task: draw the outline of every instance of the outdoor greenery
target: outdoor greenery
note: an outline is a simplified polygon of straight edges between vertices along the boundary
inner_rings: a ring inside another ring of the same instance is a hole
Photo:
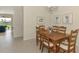
[[[6,22],[2,20],[0,22],[0,26],[5,26],[6,29],[11,29],[11,23],[10,22]]]

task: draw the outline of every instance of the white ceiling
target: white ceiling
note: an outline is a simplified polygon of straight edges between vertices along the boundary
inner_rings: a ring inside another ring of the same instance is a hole
[[[0,10],[15,10],[16,6],[0,6]]]
[[[14,10],[17,10],[18,6],[0,6],[0,14],[8,14],[6,13],[11,14],[12,14],[16,11]]]

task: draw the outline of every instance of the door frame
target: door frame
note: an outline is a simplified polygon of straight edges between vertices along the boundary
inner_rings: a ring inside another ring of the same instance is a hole
[[[13,30],[13,14],[0,14],[0,16],[5,16],[3,17],[7,16],[5,17],[11,17],[11,31],[12,39],[14,37]]]

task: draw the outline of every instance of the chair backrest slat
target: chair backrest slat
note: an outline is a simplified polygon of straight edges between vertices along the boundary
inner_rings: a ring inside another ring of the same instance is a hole
[[[53,32],[57,32],[58,30],[58,26],[53,26],[52,31]]]
[[[78,31],[78,30],[73,31],[72,29],[69,39],[69,44],[68,48],[69,52],[73,52],[75,51],[76,42]],[[73,51],[71,51],[71,50],[72,50]]]
[[[65,34],[66,32],[66,27],[62,26],[60,26],[58,30],[59,33],[61,33]]]

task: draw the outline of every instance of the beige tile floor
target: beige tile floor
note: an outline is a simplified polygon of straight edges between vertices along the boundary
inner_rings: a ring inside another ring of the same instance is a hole
[[[36,42],[35,39],[25,40],[22,39],[24,38],[19,38],[13,39],[11,35],[11,31],[9,30],[4,33],[0,33],[0,53],[40,53],[40,50],[38,46],[36,46]],[[47,52],[46,48],[45,50],[44,48],[44,52]],[[79,49],[77,49],[77,52],[79,52]]]
[[[0,33],[0,52],[2,52],[7,53],[5,52],[9,53],[13,52],[11,53],[39,53],[40,51],[38,47],[36,46],[35,39],[29,40],[23,40],[23,38],[19,38],[13,39],[11,35],[11,31],[9,30],[4,33]]]

